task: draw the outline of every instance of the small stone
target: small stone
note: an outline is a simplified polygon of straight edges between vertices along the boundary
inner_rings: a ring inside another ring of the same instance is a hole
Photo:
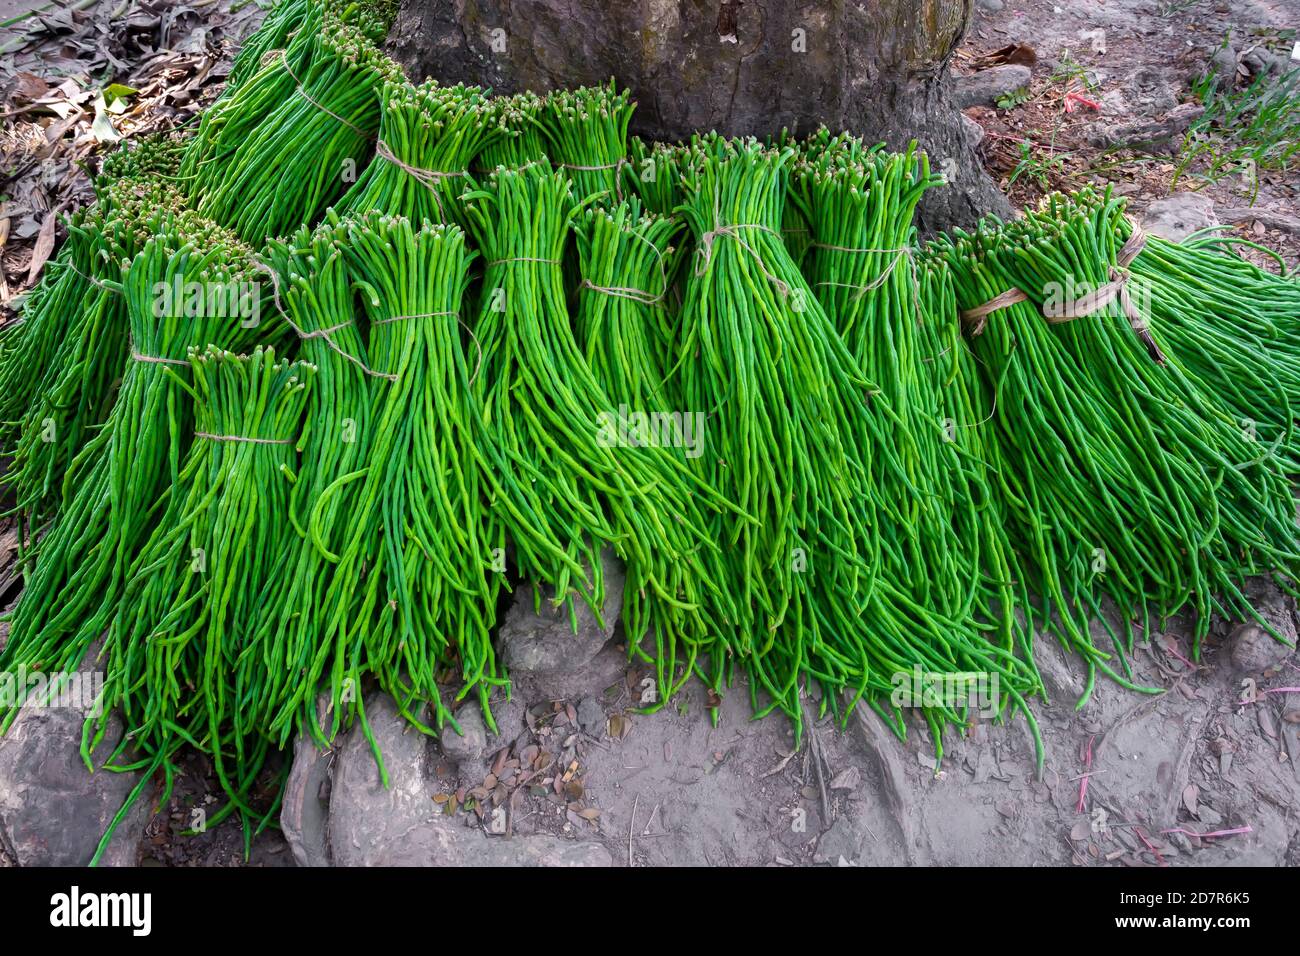
[[[605,599],[602,610],[603,628],[585,603],[575,596],[577,629],[575,633],[567,605],[553,606],[551,590],[544,588],[540,610],[535,610],[532,589],[525,586],[518,588],[501,624],[498,639],[498,656],[509,672],[551,674],[578,670],[590,663],[610,639],[621,614],[625,573],[624,566],[611,551],[602,553]]]
[[[842,815],[819,837],[815,858],[818,863],[836,863],[841,857],[853,863],[859,856],[860,836],[855,833],[846,816]]]
[[[1230,85],[1235,81],[1238,53],[1232,46],[1228,45],[1216,51],[1209,61],[1213,73]]]
[[[1197,231],[1220,224],[1215,214],[1213,201],[1198,193],[1182,192],[1152,202],[1143,213],[1143,224],[1147,231],[1172,242],[1180,242]]]
[[[455,718],[460,727],[461,734],[449,723],[443,728],[440,737],[443,753],[456,764],[479,761],[482,757],[487,743],[487,734],[479,704],[472,700],[455,713]]]
[[[584,732],[591,736],[600,736],[605,729],[606,715],[600,704],[592,696],[581,699],[577,708],[578,723]]]
[[[1017,64],[1006,64],[979,71],[973,75],[957,77],[955,88],[955,98],[959,109],[979,105],[994,106],[999,98],[1028,86],[1032,75],[1029,67]]]
[[[978,5],[980,9],[986,12],[993,13],[999,12],[1004,9],[1004,4],[1003,0],[978,0]]]
[[[1229,639],[1231,661],[1240,674],[1260,677],[1277,668],[1292,654],[1292,649],[1276,639],[1263,628],[1252,622],[1237,625]]]

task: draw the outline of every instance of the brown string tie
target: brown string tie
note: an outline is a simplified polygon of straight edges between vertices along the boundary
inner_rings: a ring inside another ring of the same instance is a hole
[[[720,213],[717,202],[715,201],[714,227],[700,236],[697,254],[702,258],[695,270],[696,276],[702,276],[707,269],[712,257],[714,243],[718,237],[726,236],[733,239],[752,256],[767,280],[784,296],[788,296],[790,292],[789,286],[783,280],[767,271],[758,252],[741,237],[740,229],[757,229],[781,239],[780,234],[766,226],[755,223],[741,223],[725,225],[719,223]]]
[[[466,171],[451,171],[431,170],[409,165],[397,157],[385,141],[379,138],[376,142],[376,156],[396,166],[430,189],[438,209],[440,219],[446,223],[447,217],[443,204],[441,194],[437,187],[444,179],[469,176]]]
[[[581,171],[601,171],[611,169],[615,170],[614,175],[616,202],[623,203],[623,195],[621,187],[621,169],[625,166],[631,166],[630,161],[624,157],[613,163],[598,165],[579,165],[560,163],[559,168]]]
[[[986,318],[992,313],[1001,309],[1029,300],[1029,296],[1018,288],[1011,288],[979,306],[961,312],[961,320],[968,326],[970,335],[974,337],[982,334],[986,325]]]
[[[1128,268],[1145,247],[1148,233],[1137,223],[1117,256],[1116,265],[1109,269],[1109,282],[1067,304],[1052,304],[1043,308],[1043,315],[1053,324],[1060,324],[1089,315],[1105,308],[1117,299],[1132,329],[1146,348],[1153,361],[1162,365],[1167,361],[1150,332],[1147,323],[1134,303],[1128,289],[1131,274]]]
[[[379,378],[395,383],[399,377],[394,374],[379,372],[371,369],[360,359],[338,346],[331,337],[332,333],[353,324],[349,321],[329,328],[309,332],[297,326],[283,307],[280,299],[279,278],[275,270],[259,259],[255,258],[251,260],[254,269],[269,276],[271,280],[274,305],[292,331],[302,340],[319,338],[333,351],[362,370],[367,376]]]

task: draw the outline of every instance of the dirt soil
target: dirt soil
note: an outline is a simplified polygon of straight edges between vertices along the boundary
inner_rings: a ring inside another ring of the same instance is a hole
[[[1045,746],[1044,772],[1035,774],[1033,744],[1024,719],[976,723],[964,739],[948,740],[941,765],[922,721],[912,720],[904,743],[867,711],[842,733],[825,722],[815,724],[796,753],[789,724],[776,717],[753,723],[745,687],[736,687],[721,700],[716,725],[708,719],[706,691],[694,685],[657,715],[636,715],[643,675],[612,646],[598,657],[587,686],[558,690],[519,682],[514,699],[527,708],[505,753],[494,762],[563,760],[568,777],[556,791],[524,786],[510,816],[514,833],[547,832],[603,841],[621,865],[895,865],[916,864],[1134,866],[1191,865],[1300,865],[1300,692],[1300,668],[1292,656],[1270,679],[1245,680],[1228,659],[1228,624],[1218,621],[1196,667],[1190,664],[1190,628],[1184,620],[1142,642],[1131,660],[1136,681],[1164,691],[1142,696],[1100,679],[1086,705],[1075,711],[1086,680],[1080,662],[1043,636],[1036,654],[1052,699],[1034,703]],[[980,58],[1011,44],[1030,44],[1036,53],[1029,99],[1009,109],[973,108],[967,113],[986,129],[981,149],[988,167],[1018,205],[1034,202],[1045,189],[1111,181],[1138,209],[1168,194],[1177,162],[1173,155],[1103,150],[1089,144],[1094,125],[1144,118],[1187,99],[1189,79],[1202,70],[1228,31],[1289,50],[1300,4],[1271,0],[1009,0],[995,13],[977,3],[974,25],[953,67],[971,73]],[[256,7],[231,13],[228,0],[187,6],[128,0],[126,16],[108,19],[118,3],[93,4],[33,45],[0,55],[6,114],[2,142],[6,205],[0,213],[0,301],[22,291],[50,212],[85,198],[87,181],[80,167],[105,147],[93,136],[93,90],[112,78],[141,91],[115,125],[128,135],[182,121],[217,93],[232,40],[257,22]],[[149,825],[140,859],[156,865],[243,865],[242,834],[230,821],[198,837],[182,836],[196,807],[211,806],[216,791],[201,759],[193,758],[169,807]],[[1257,206],[1294,214],[1298,176],[1269,173],[1260,185]],[[1300,263],[1300,236],[1244,219],[1242,233]],[[1201,188],[1221,206],[1247,206],[1239,177],[1205,185],[1192,176],[1178,188]],[[253,865],[291,864],[281,835],[267,831],[253,840]],[[1038,179],[1015,173],[1021,141],[1030,141],[1035,157],[1061,158]],[[450,777],[434,786],[449,811],[467,813],[459,782]],[[1,604],[14,598],[4,547],[0,547]],[[1278,598],[1277,613],[1293,618],[1294,604]],[[8,19],[15,0],[0,0],[0,21]],[[1104,54],[1092,43],[1097,29],[1104,30]],[[53,113],[32,106],[64,100]]]

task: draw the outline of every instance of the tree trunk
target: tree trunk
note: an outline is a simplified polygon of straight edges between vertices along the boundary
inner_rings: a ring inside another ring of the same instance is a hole
[[[632,131],[648,139],[678,140],[711,128],[728,135],[768,136],[786,127],[802,135],[822,124],[899,148],[915,137],[951,183],[948,189],[930,190],[919,214],[924,229],[969,223],[985,212],[1006,212],[1006,202],[979,165],[950,96],[948,63],[968,24],[973,0],[667,0],[404,0],[389,41],[390,51],[412,77],[489,86],[500,93],[591,85],[613,78],[638,101]]]

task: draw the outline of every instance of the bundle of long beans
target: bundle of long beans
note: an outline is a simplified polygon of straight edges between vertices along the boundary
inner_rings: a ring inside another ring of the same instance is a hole
[[[989,223],[978,233],[947,240],[941,248],[951,264],[957,301],[971,326],[972,344],[996,403],[990,430],[998,445],[1000,487],[1023,566],[1032,568],[1046,619],[1055,610],[1062,630],[1090,664],[1123,681],[1106,653],[1092,645],[1086,622],[1101,615],[1101,597],[1110,596],[1124,619],[1125,635],[1109,633],[1124,670],[1137,614],[1150,634],[1149,606],[1163,620],[1188,605],[1196,612],[1195,651],[1215,610],[1229,616],[1257,616],[1240,588],[1247,575],[1273,573],[1288,588],[1298,568],[1294,508],[1283,468],[1267,447],[1247,439],[1228,407],[1184,373],[1177,358],[1163,355],[1160,329],[1135,312],[1125,295],[1115,293],[1124,283],[1116,218],[1122,215],[1122,203],[1108,196],[1082,205],[1052,196],[1041,209],[1007,225]]]
[[[13,464],[2,480],[13,489],[20,518],[20,543],[24,545],[51,518],[61,502],[61,483],[68,466],[98,425],[107,418],[129,353],[125,304],[119,292],[107,283],[121,278],[121,263],[132,258],[180,200],[168,179],[178,163],[178,143],[149,138],[130,151],[123,150],[108,159],[96,186],[98,200],[90,215],[68,222],[69,236],[55,263],[49,294],[31,314],[32,332],[40,331],[41,347],[29,339],[26,354],[0,357],[3,374],[14,373],[14,390],[28,393],[27,406],[12,441],[6,444],[13,454]]]
[[[684,210],[697,244],[695,266],[688,278],[683,337],[683,386],[686,406],[710,410],[710,454],[699,459],[707,479],[759,521],[717,520],[714,530],[730,560],[731,584],[741,610],[733,650],[748,666],[758,714],[780,708],[801,728],[800,679],[820,681],[823,707],[848,715],[837,694],[847,687],[882,710],[896,675],[918,669],[929,674],[980,672],[999,675],[1001,703],[1017,702],[1038,684],[1032,670],[1008,649],[990,644],[967,623],[948,619],[914,601],[903,582],[892,580],[881,554],[884,520],[898,520],[898,504],[885,498],[870,477],[891,469],[902,487],[909,487],[905,468],[878,425],[881,414],[868,406],[885,402],[862,374],[784,247],[780,231],[790,150],[772,152],[755,143],[714,141],[701,147],[702,158],[686,175],[692,194]],[[963,705],[947,701],[923,711],[939,748],[944,721],[960,722]],[[759,705],[757,692],[768,692],[771,703]],[[903,731],[896,711],[890,722]]]
[[[913,251],[920,313],[920,343],[929,361],[922,362],[921,371],[930,375],[939,400],[939,418],[944,439],[956,448],[968,493],[966,504],[952,508],[953,533],[977,558],[983,586],[992,590],[998,604],[986,609],[1002,624],[1001,641],[1005,647],[1019,641],[1023,657],[1033,668],[1033,639],[1038,612],[1010,532],[997,444],[989,424],[996,410],[996,396],[985,384],[976,356],[972,353],[957,308],[952,271],[945,257],[926,247]]]
[[[196,203],[206,195],[217,190],[230,172],[226,161],[242,143],[249,139],[274,111],[293,96],[297,87],[296,77],[303,76],[319,52],[317,38],[322,31],[326,8],[322,0],[299,0],[294,5],[294,18],[299,20],[283,37],[275,41],[250,64],[251,74],[230,89],[200,115],[198,127],[186,144],[180,172],[188,196]],[[277,21],[267,20],[262,29],[274,34]],[[249,43],[256,44],[261,33],[260,29],[249,38]]]
[[[457,226],[413,226],[409,219],[372,214],[347,224],[346,254],[369,321],[368,355],[379,377],[371,385],[374,437],[356,510],[348,517],[353,529],[340,553],[339,584],[351,590],[350,570],[365,568],[374,579],[356,613],[369,670],[394,697],[400,712],[419,725],[422,706],[432,703],[438,728],[450,714],[437,684],[440,669],[459,669],[461,684],[455,700],[476,692],[490,726],[489,690],[505,684],[489,640],[503,575],[494,570],[493,550],[504,546],[501,529],[489,516],[475,446],[477,410],[470,397],[470,380],[478,371],[478,351],[462,347],[460,309],[469,274],[464,235]]]
[[[715,492],[693,479],[678,460],[657,446],[621,442],[608,429],[618,410],[594,377],[573,340],[561,266],[568,226],[575,211],[567,178],[542,161],[516,170],[497,170],[485,188],[466,197],[469,218],[487,261],[474,335],[484,359],[473,390],[479,411],[485,478],[495,514],[508,531],[523,578],[554,588],[554,602],[576,615],[575,596],[587,602],[598,617],[603,603],[602,547],[611,544],[627,565],[623,618],[630,647],[654,662],[663,701],[688,676],[701,647],[737,616],[732,597],[720,590],[717,545],[706,536],[705,509],[726,506]],[[643,637],[654,640],[654,655],[639,648]],[[685,668],[678,672],[678,654],[685,654]]]
[[[634,198],[611,208],[589,207],[579,217],[575,226],[581,275],[575,331],[579,347],[596,380],[614,403],[648,415],[677,413],[683,427],[692,427],[692,417],[681,418],[681,401],[672,367],[677,325],[669,310],[668,294],[683,252],[672,244],[683,228],[680,221],[641,212],[640,202]],[[705,435],[690,433],[690,445],[703,441]],[[694,455],[695,449],[682,446],[679,450]]]
[[[252,327],[245,313],[245,296],[254,286],[248,266],[250,251],[228,232],[189,211],[168,215],[158,232],[125,267],[122,283],[104,282],[120,291],[125,300],[130,332],[130,355],[111,415],[70,466],[70,490],[54,523],[36,547],[36,565],[14,612],[8,644],[0,655],[0,669],[25,665],[29,671],[72,671],[117,610],[129,567],[158,519],[158,504],[175,482],[188,434],[189,408],[181,399],[187,351],[204,343],[224,343],[238,349],[268,329]],[[16,712],[11,709],[0,718],[0,727],[6,727]]]
[[[500,166],[512,169],[546,157],[546,147],[542,118],[545,101],[535,93],[525,91],[511,96],[495,97],[490,101],[490,119],[493,133],[474,164],[477,173],[488,173]]]
[[[879,387],[882,400],[867,407],[901,463],[905,481],[878,461],[870,480],[886,497],[902,502],[902,523],[882,527],[884,560],[915,599],[952,617],[991,619],[995,600],[1007,634],[1013,613],[1005,589],[987,589],[982,575],[984,524],[970,521],[988,490],[971,487],[970,476],[954,435],[955,425],[944,416],[942,392],[928,365],[940,360],[941,341],[920,311],[919,285],[912,257],[915,243],[914,210],[923,193],[939,181],[929,175],[928,160],[912,146],[904,154],[865,149],[856,138],[844,136],[840,144],[816,147],[794,167],[791,192],[811,230],[810,252],[803,271],[862,372]]]
[[[262,597],[257,638],[266,649],[267,684],[258,702],[266,728],[282,743],[301,728],[314,736],[323,747],[360,706],[363,663],[346,646],[327,639],[332,627],[352,623],[357,599],[351,591],[366,583],[354,577],[336,585],[340,551],[351,533],[374,432],[370,390],[374,377],[354,311],[354,292],[339,241],[347,237],[335,222],[310,230],[303,229],[286,239],[270,242],[263,256],[278,306],[298,339],[298,355],[316,368],[299,449],[305,465],[293,487],[288,517],[296,537],[282,555]],[[315,711],[317,692],[329,691],[331,719],[329,734],[323,732]]]
[[[266,657],[275,652],[256,637],[259,596],[276,566],[275,557],[294,547],[288,501],[297,466],[296,443],[314,367],[277,358],[273,349],[258,347],[245,357],[214,348],[190,351],[193,385],[182,385],[193,397],[194,440],[177,473],[160,520],[134,562],[123,600],[105,642],[104,714],[89,718],[82,753],[88,763],[111,729],[114,714],[120,713],[126,729],[107,761],[108,767],[149,769],[114,822],[115,827],[158,769],[165,773],[164,805],[174,780],[173,754],[187,742],[209,757],[229,803],[208,817],[208,826],[237,811],[243,819],[246,842],[273,817],[279,802],[258,810],[248,797],[275,743],[266,730],[260,700],[269,680]],[[134,286],[150,276],[133,268],[124,279],[130,299],[148,292]],[[112,827],[101,842],[101,851],[112,837]]]
[[[1147,236],[1144,247],[1130,265],[1137,307],[1150,315],[1155,336],[1184,372],[1230,407],[1241,428],[1260,442],[1276,447],[1290,474],[1300,473],[1300,434],[1296,422],[1300,398],[1300,284],[1264,270],[1230,253],[1231,245],[1244,240],[1210,234],[1177,244],[1155,236]],[[1127,242],[1134,228],[1126,217],[1117,218],[1118,237]],[[1086,194],[1074,197],[1081,202],[1095,202],[1097,197]]]
[[[480,88],[461,85],[444,87],[431,80],[417,87],[405,82],[386,82],[383,92],[383,108],[375,159],[335,206],[337,213],[361,213],[374,209],[420,222],[446,223],[463,221],[459,197],[466,190],[469,164],[493,134],[487,100]]]
[[[41,282],[25,298],[18,320],[0,329],[0,448],[5,448],[45,386],[48,374],[59,371],[68,341],[84,321],[82,301],[94,295],[95,272],[106,256],[101,236],[105,218],[113,209],[113,192],[124,193],[155,174],[170,175],[176,172],[180,146],[166,137],[146,137],[132,149],[122,148],[105,159],[101,175],[95,181],[97,201],[90,209],[74,212],[64,223],[68,236],[56,257],[47,264]],[[110,278],[118,279],[117,263],[112,263]]]
[[[261,69],[272,51],[283,50],[308,20],[313,9],[323,10],[326,0],[278,0],[258,28],[242,42],[232,64],[223,97],[228,97]]]
[[[77,322],[91,286],[87,275],[93,270],[100,236],[100,213],[94,208],[74,213],[65,220],[67,237],[56,258],[47,264],[40,284],[28,294],[16,320],[0,329],[0,447],[9,447],[40,392],[43,380],[57,361],[62,340],[70,325]]]
[[[621,202],[629,172],[628,147],[628,129],[635,107],[626,90],[616,91],[612,78],[609,85],[556,91],[547,96],[541,116],[547,155],[553,164],[565,171],[572,181],[575,200],[582,202],[592,196],[606,194]]]
[[[367,38],[363,31],[329,10],[302,27],[288,48],[214,111],[211,129],[202,129],[182,172],[194,174],[190,187],[197,209],[256,245],[311,222],[348,187],[347,175],[370,157],[380,123],[382,91],[386,82],[402,84],[402,71]]]
[[[638,137],[632,136],[629,143],[628,155],[630,166],[629,178],[636,193],[647,210],[658,215],[671,215],[684,198],[679,165],[686,151],[681,147],[658,142],[647,142]]]

